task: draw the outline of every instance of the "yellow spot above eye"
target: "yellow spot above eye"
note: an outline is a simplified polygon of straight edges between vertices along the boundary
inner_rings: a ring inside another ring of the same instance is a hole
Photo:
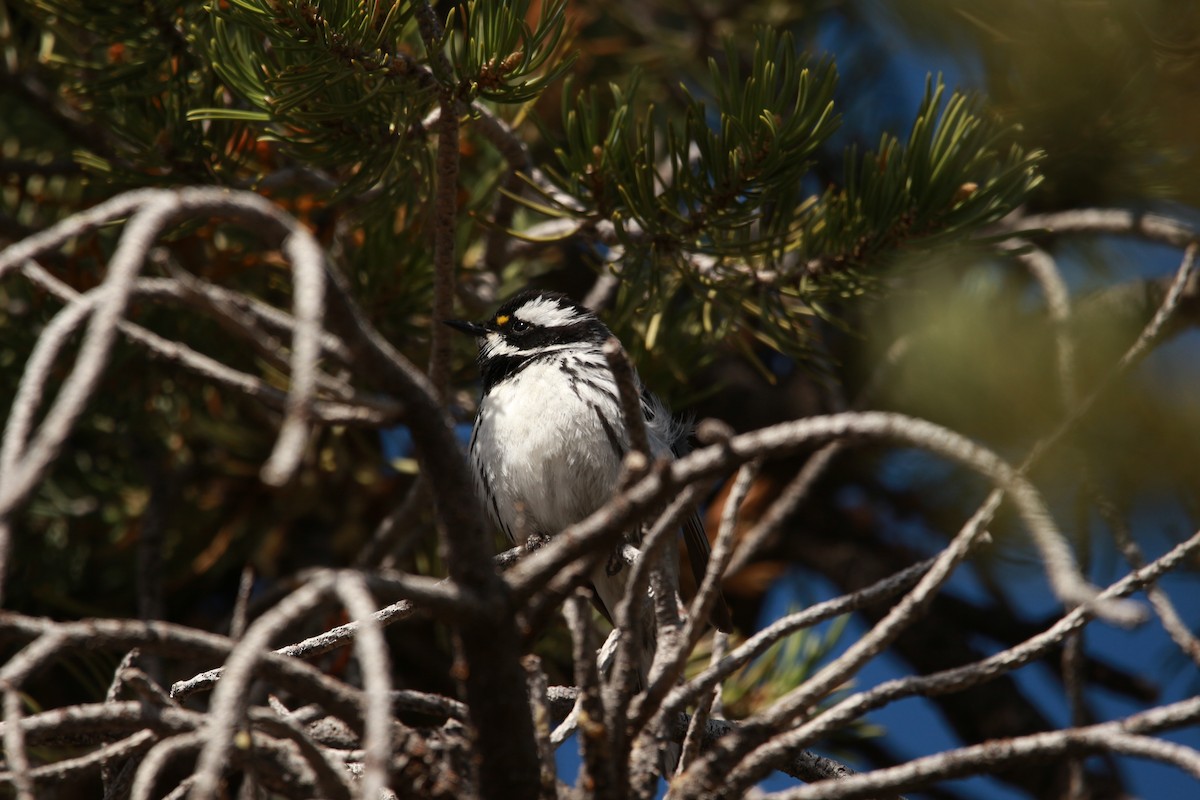
[[[502,326],[508,323],[510,318],[508,315],[498,315],[495,319],[495,323]]]

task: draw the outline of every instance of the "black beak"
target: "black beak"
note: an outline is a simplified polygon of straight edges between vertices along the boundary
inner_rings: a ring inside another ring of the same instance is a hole
[[[488,333],[488,329],[482,324],[461,320],[444,320],[443,323],[459,331],[478,338],[484,336]]]

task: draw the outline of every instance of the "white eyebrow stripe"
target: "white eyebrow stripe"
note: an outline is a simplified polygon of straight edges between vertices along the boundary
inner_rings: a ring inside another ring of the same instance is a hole
[[[514,317],[532,324],[545,327],[557,327],[569,325],[585,317],[578,310],[570,307],[562,307],[557,300],[550,298],[537,298],[526,303],[514,311]]]

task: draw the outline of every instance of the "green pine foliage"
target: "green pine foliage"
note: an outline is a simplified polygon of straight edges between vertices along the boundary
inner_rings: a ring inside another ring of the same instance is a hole
[[[526,21],[529,12],[530,2],[499,3],[474,0],[450,12],[446,27],[456,93],[462,101],[477,98],[504,105],[514,105],[537,99],[543,91],[563,76],[573,61],[569,48],[565,14],[566,0],[541,3],[538,19],[532,26]]]
[[[802,55],[790,36],[764,26],[748,41],[732,41],[702,69],[681,73],[675,88],[641,87],[636,73],[606,88],[562,86],[574,57],[565,3],[470,3],[450,9],[431,58],[412,3],[221,0],[205,6],[149,4],[141,11],[52,0],[19,4],[10,48],[19,61],[36,59],[62,99],[106,132],[103,146],[76,148],[73,159],[92,181],[102,175],[108,187],[199,181],[254,187],[279,198],[305,197],[328,221],[353,211],[349,271],[364,289],[401,303],[397,320],[422,320],[432,264],[424,248],[434,174],[429,123],[443,95],[456,100],[469,132],[474,102],[513,121],[515,134],[549,157],[537,163],[553,183],[518,193],[525,210],[505,225],[519,237],[548,214],[613,227],[609,245],[621,247],[619,320],[674,301],[676,329],[703,347],[740,330],[792,355],[805,352],[807,317],[836,313],[835,304],[869,287],[897,251],[967,237],[1021,203],[1036,183],[1036,155],[1013,146],[1008,130],[982,110],[981,104],[932,82],[906,139],[886,132],[874,152],[846,151],[844,179],[822,186],[812,172],[839,123],[834,63]],[[473,136],[461,162],[464,212],[459,240],[470,255],[508,168],[492,144]],[[535,258],[504,274],[504,289],[518,288],[543,268]],[[550,88],[562,92],[560,123],[533,105]],[[627,331],[645,340],[653,331],[645,323]],[[416,326],[396,333],[418,337]]]

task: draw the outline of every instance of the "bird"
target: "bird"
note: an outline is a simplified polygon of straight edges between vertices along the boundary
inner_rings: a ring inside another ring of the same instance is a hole
[[[486,321],[444,320],[451,327],[476,338],[482,391],[469,447],[478,495],[508,540],[516,546],[533,537],[550,537],[591,514],[613,496],[620,479],[623,459],[632,446],[623,419],[618,387],[602,348],[614,334],[594,312],[560,293],[536,289],[522,292],[506,301]],[[674,457],[686,439],[686,426],[675,421],[657,398],[644,389],[635,373],[652,458]],[[615,557],[597,567],[590,577],[599,609],[613,623],[630,573]],[[697,581],[703,577],[711,546],[695,510],[682,526],[690,564]],[[709,621],[722,632],[733,629],[728,608],[719,596]]]

